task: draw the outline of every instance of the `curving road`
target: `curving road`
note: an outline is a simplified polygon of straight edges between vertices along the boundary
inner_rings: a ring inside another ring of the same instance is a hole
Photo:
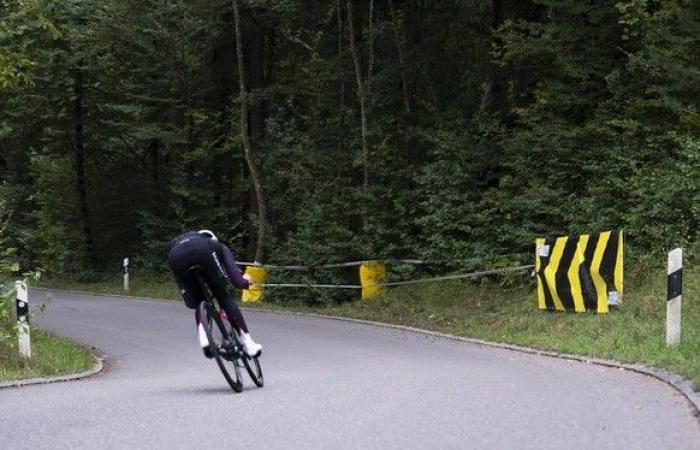
[[[687,401],[664,383],[629,372],[486,347],[385,328],[322,319],[253,312],[245,312],[254,335],[264,346],[265,387],[257,390],[250,381],[242,394],[233,394],[213,362],[202,357],[196,342],[192,314],[180,303],[94,296],[55,292],[50,305],[38,320],[43,327],[95,347],[106,354],[106,369],[101,375],[78,381],[0,390],[0,449],[168,449],[223,448],[276,449],[412,448],[653,449],[700,449],[700,427]]]

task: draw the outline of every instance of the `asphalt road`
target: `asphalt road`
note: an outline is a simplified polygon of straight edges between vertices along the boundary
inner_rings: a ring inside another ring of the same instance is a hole
[[[204,359],[196,342],[193,314],[180,303],[55,293],[49,307],[38,319],[43,327],[98,349],[106,355],[105,372],[85,380],[0,390],[0,449],[193,449],[244,448],[251,449],[440,448],[555,449],[700,449],[700,427],[687,401],[668,386],[651,378],[620,370],[496,349],[380,327],[322,319],[253,312],[245,312],[254,337],[264,345],[263,362],[266,384],[261,390],[249,381],[242,394],[233,394],[213,361]]]

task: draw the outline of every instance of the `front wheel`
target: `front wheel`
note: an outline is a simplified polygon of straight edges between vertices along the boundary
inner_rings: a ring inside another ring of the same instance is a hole
[[[235,358],[231,358],[231,348],[228,331],[218,314],[217,315],[208,301],[202,301],[199,305],[199,316],[202,321],[209,344],[209,349],[226,380],[235,392],[241,392],[243,387],[241,370]],[[227,368],[227,361],[233,368],[233,373],[229,372],[229,368]]]
[[[258,387],[262,387],[264,384],[264,380],[262,371],[258,356],[250,357],[248,355],[244,355],[243,360],[247,371],[253,381]]]

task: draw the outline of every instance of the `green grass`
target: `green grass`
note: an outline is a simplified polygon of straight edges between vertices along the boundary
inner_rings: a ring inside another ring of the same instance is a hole
[[[44,276],[39,283],[40,286],[58,289],[75,290],[79,290],[102,294],[130,295],[135,296],[165,299],[181,299],[173,277],[148,275],[143,277],[133,277],[130,281],[130,289],[128,293],[123,290],[123,279],[120,277],[114,277],[104,280],[86,282],[68,277],[58,277]]]
[[[534,286],[505,289],[493,284],[450,282],[407,286],[390,290],[372,301],[358,301],[336,305],[306,306],[302,304],[275,304],[274,291],[270,291],[268,302],[253,306],[259,308],[319,313],[405,325],[457,335],[526,346],[554,351],[649,365],[678,373],[692,380],[696,389],[700,390],[700,272],[698,268],[684,270],[683,323],[681,344],[670,349],[665,346],[666,276],[663,268],[627,273],[624,302],[619,310],[606,314],[549,313],[537,310]],[[132,295],[179,299],[174,282],[168,278],[133,278],[131,291]],[[123,293],[120,279],[105,283],[88,284],[61,280],[44,281],[53,287],[79,289],[105,293]]]
[[[28,361],[24,361],[19,355],[17,348],[0,341],[0,382],[4,381],[40,377],[44,377],[83,372],[93,367],[95,360],[90,352],[66,339],[55,336],[37,329],[31,329],[31,346],[32,356]]]
[[[676,372],[692,380],[696,389],[700,389],[700,304],[698,300],[699,287],[696,276],[692,288],[688,282],[683,301],[683,331],[681,344],[671,350],[665,346],[665,285],[649,282],[629,288],[621,308],[608,314],[549,313],[537,310],[533,288],[507,290],[456,283],[393,290],[372,302],[324,308],[319,311],[323,313],[413,326],[434,331],[561,352],[616,360],[624,362],[639,362]]]

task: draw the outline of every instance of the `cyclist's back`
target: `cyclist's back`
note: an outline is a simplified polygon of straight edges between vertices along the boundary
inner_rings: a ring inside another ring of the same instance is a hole
[[[215,273],[217,268],[212,266],[213,262],[212,254],[215,254],[218,249],[219,244],[211,239],[205,237],[197,232],[191,231],[183,234],[171,240],[168,251],[168,261],[173,264],[171,267],[181,273],[197,266],[202,269],[203,274],[211,273]]]

